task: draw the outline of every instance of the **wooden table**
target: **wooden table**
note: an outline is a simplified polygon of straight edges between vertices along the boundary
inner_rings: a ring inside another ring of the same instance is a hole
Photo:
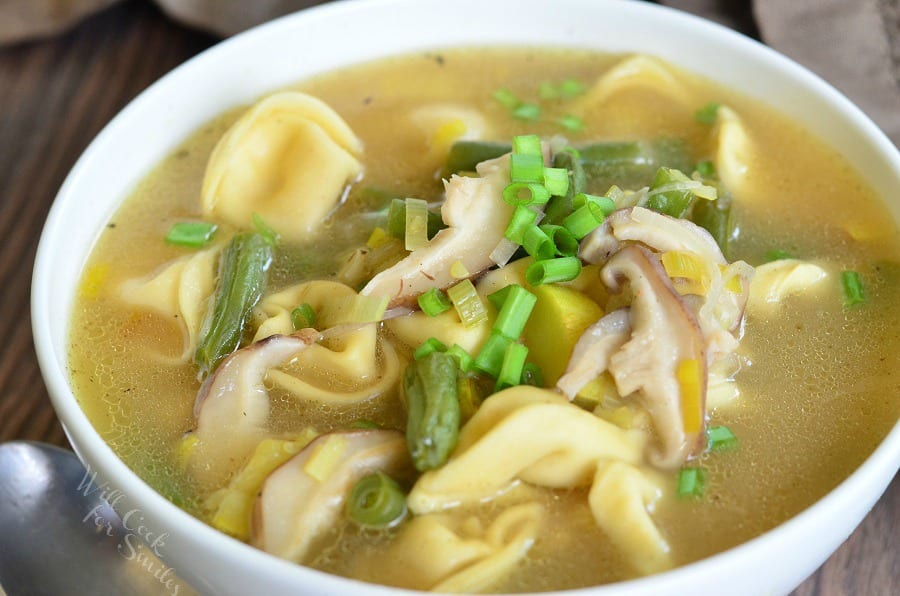
[[[150,4],[132,0],[94,17],[63,37],[0,49],[0,236],[4,245],[0,257],[0,355],[0,440],[33,439],[64,446],[68,445],[42,382],[32,344],[29,313],[29,291],[33,262],[41,226],[54,197],[71,166],[90,141],[125,104],[164,73],[216,42],[215,38],[174,25]],[[796,590],[796,595],[900,595],[900,559],[898,534],[900,515],[900,482],[897,478],[860,527],[821,569]]]

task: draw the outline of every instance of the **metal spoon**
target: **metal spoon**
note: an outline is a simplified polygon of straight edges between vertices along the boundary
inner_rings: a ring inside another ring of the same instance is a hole
[[[0,585],[8,596],[31,595],[123,595],[194,594],[194,590],[182,580],[128,529],[107,501],[113,501],[117,496],[94,484],[92,476],[72,452],[41,443],[15,441],[0,445]]]

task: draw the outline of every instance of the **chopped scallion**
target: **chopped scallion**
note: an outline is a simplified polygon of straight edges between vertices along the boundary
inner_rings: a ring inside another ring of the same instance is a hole
[[[695,120],[701,123],[710,125],[715,123],[720,104],[716,102],[710,102],[695,112]]]
[[[696,164],[695,171],[700,174],[703,178],[716,178],[716,170],[714,165],[712,161],[708,160],[702,160]]]
[[[419,295],[417,300],[422,312],[431,317],[436,316],[450,309],[452,304],[446,294],[440,288],[432,288],[427,291]]]
[[[570,231],[562,226],[546,224],[539,227],[549,238],[553,243],[557,255],[562,256],[575,256],[578,249],[578,242]]]
[[[447,293],[457,312],[461,321],[465,327],[471,327],[480,323],[487,319],[487,312],[483,303],[474,286],[470,280],[466,279],[448,289]]]
[[[607,216],[615,210],[616,206],[615,202],[612,198],[605,196],[600,196],[584,193],[579,193],[573,196],[573,207],[576,209],[580,208],[588,202],[593,202],[600,208],[604,216]],[[616,192],[612,189],[619,190],[617,186],[612,186],[608,192]]]
[[[212,239],[218,227],[216,224],[208,222],[176,222],[171,228],[165,238],[166,242],[173,245],[195,248],[199,248],[208,244]]]
[[[857,271],[842,271],[841,278],[844,293],[846,306],[853,306],[859,304],[865,303],[867,300],[862,282],[861,276]]]
[[[581,261],[576,257],[563,257],[559,258],[536,261],[529,266],[526,271],[526,280],[530,285],[535,286],[543,284],[570,281],[576,278],[581,273]]]
[[[557,87],[553,84],[547,81],[540,83],[538,91],[539,96],[542,100],[546,100],[557,99],[559,96],[559,91]]]
[[[559,91],[561,95],[567,98],[572,98],[582,93],[586,90],[586,86],[581,82],[575,79],[570,78],[563,81],[559,86]]]
[[[458,344],[455,344],[446,351],[447,355],[452,356],[457,359],[459,369],[463,372],[468,372],[472,366],[473,358],[465,349]]]
[[[717,451],[729,449],[736,446],[738,442],[736,435],[726,426],[722,426],[708,427],[707,432],[708,448],[712,451]]]
[[[303,303],[291,311],[291,321],[294,329],[298,330],[306,328],[314,328],[316,324],[316,314],[310,303]]]
[[[519,105],[512,109],[512,114],[516,119],[530,121],[538,121],[541,115],[541,109],[539,105],[531,103],[520,103]]]
[[[505,232],[505,238],[520,245],[523,243],[524,234],[526,229],[533,226],[537,219],[537,213],[522,205],[518,205],[515,209],[512,217]]]
[[[536,296],[517,284],[512,284],[503,289],[504,294],[501,308],[492,329],[511,340],[517,340],[524,330],[525,326],[537,300]]]
[[[404,493],[397,482],[382,472],[375,472],[359,480],[349,494],[346,507],[347,515],[355,522],[364,527],[384,528],[395,526],[407,515],[407,507]]]
[[[517,97],[513,92],[506,88],[502,88],[495,91],[492,95],[493,98],[505,107],[511,110],[517,107],[521,103]]]
[[[589,234],[603,222],[605,218],[602,207],[596,202],[588,200],[585,204],[578,208],[565,218],[563,222],[564,227],[579,241]]]
[[[537,260],[548,259],[553,258],[556,253],[556,248],[553,242],[550,238],[542,229],[537,226],[532,225],[525,229],[523,236],[523,240],[522,245],[526,252]]]
[[[415,360],[419,360],[425,356],[434,352],[447,352],[447,346],[439,340],[433,337],[430,337],[415,350],[413,355]]]
[[[524,345],[517,342],[511,342],[506,346],[500,370],[497,376],[495,387],[495,391],[499,391],[506,388],[519,384],[528,352],[528,348]]]
[[[503,198],[508,204],[516,206],[533,204],[544,204],[549,200],[550,194],[542,184],[517,182],[509,185],[503,191]]]
[[[495,379],[500,372],[507,346],[511,341],[510,339],[493,330],[472,363],[471,368]]]
[[[518,135],[513,138],[513,153],[521,155],[531,155],[539,157],[542,161],[543,157],[543,152],[539,135],[530,134],[528,135]]]
[[[258,213],[253,212],[252,217],[252,223],[255,229],[262,237],[269,246],[274,247],[277,245],[280,238],[279,234],[266,223]]]
[[[510,174],[511,182],[518,183],[535,183],[542,184],[544,181],[544,171],[543,158],[541,154],[525,154],[513,153],[510,157]]]
[[[585,129],[585,124],[583,120],[577,116],[569,114],[565,114],[556,120],[557,124],[558,124],[567,130],[573,132],[579,132]]]
[[[702,496],[706,485],[706,473],[704,469],[697,467],[686,467],[679,470],[677,489],[677,495],[681,498],[697,497]]]
[[[543,182],[545,187],[552,196],[564,196],[567,194],[569,185],[569,176],[567,168],[553,168],[545,167],[543,170]]]

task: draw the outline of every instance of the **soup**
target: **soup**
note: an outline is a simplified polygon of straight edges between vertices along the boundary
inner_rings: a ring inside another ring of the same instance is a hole
[[[75,394],[102,436],[135,471],[171,501],[224,532],[300,564],[372,582],[446,591],[541,591],[612,582],[683,565],[739,544],[786,520],[831,490],[868,456],[897,420],[898,311],[898,230],[877,198],[837,154],[770,109],[652,58],[556,50],[454,50],[390,59],[321,76],[216,118],[170,155],[134,190],[100,236],[83,274],[71,328],[69,363]]]

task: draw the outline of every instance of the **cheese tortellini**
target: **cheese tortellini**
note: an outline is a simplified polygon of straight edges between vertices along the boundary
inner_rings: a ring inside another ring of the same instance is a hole
[[[338,203],[346,185],[360,174],[362,166],[358,158],[362,151],[362,143],[342,118],[326,104],[311,96],[296,91],[285,91],[268,96],[253,106],[229,129],[216,146],[210,158],[202,186],[202,207],[205,216],[220,218],[240,228],[250,228],[254,212],[288,241],[301,242],[311,237],[312,232]]]

